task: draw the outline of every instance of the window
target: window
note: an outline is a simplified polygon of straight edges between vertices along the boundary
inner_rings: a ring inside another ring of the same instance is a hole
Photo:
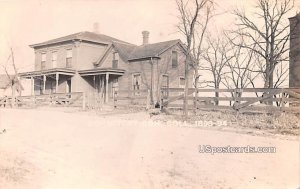
[[[169,80],[169,79],[168,75],[162,75],[162,87],[164,88],[168,88]]]
[[[168,91],[169,85],[169,79],[168,75],[162,75],[162,86],[161,84],[162,89],[166,89],[164,90],[163,91],[163,95],[164,97],[168,97],[168,93],[169,89]]]
[[[72,49],[67,49],[66,62],[66,67],[68,68],[72,67]]]
[[[41,56],[41,69],[45,69],[46,67],[46,53],[42,53]]]
[[[172,51],[172,68],[177,68],[178,64],[178,55],[176,51]]]
[[[55,68],[57,67],[57,53],[58,52],[54,51],[52,53],[52,67]]]
[[[140,90],[141,82],[141,74],[134,74],[133,77],[133,92],[134,90],[133,94],[135,95],[139,95],[139,92],[136,92]]]
[[[114,52],[113,55],[112,68],[118,68],[118,66],[119,54],[116,52]]]
[[[179,86],[180,88],[184,88],[185,86],[185,78],[184,77],[180,77],[179,80]]]

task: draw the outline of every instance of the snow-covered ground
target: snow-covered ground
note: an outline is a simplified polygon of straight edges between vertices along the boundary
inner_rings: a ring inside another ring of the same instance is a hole
[[[193,188],[197,189],[206,188],[264,188],[295,189],[300,186],[299,141],[290,139],[282,139],[271,137],[253,136],[231,132],[204,129],[173,126],[166,126],[161,123],[152,122],[148,114],[142,112],[129,114],[96,115],[85,112],[67,112],[54,109],[50,110],[0,109],[0,188],[7,189],[14,188],[33,189],[128,189]],[[255,154],[245,153],[231,153],[209,154],[199,153],[199,145],[224,146],[276,146],[276,153]]]

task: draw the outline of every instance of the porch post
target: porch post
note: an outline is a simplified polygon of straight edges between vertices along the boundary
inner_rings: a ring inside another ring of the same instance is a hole
[[[104,77],[105,76],[101,75],[101,96],[104,102]]]
[[[109,73],[106,73],[106,95],[105,99],[107,99],[104,101],[108,102],[108,85],[109,81],[108,83],[109,77]]]
[[[58,93],[58,87],[59,75],[60,74],[56,73],[56,84],[55,93]]]
[[[96,76],[94,74],[93,78],[93,82],[94,92],[96,92]]]
[[[101,94],[101,75],[98,75],[98,82],[99,80],[98,85],[98,89],[97,93]]]
[[[43,94],[45,94],[46,86],[46,75],[43,75]]]
[[[35,95],[34,94],[34,80],[32,75],[31,77],[31,96]]]

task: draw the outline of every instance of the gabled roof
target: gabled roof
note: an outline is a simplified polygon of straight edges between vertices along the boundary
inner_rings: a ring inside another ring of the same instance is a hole
[[[157,58],[164,52],[175,45],[179,43],[182,44],[180,40],[179,39],[175,40],[174,40],[156,43],[138,46],[126,43],[116,42],[116,41],[109,45],[106,50],[100,58],[93,64],[102,66],[101,65],[105,60],[109,53],[109,51],[110,53],[114,47],[117,52],[118,52],[120,57],[125,61],[130,61],[149,58]]]
[[[129,61],[133,60],[149,58],[157,58],[164,52],[175,45],[182,42],[179,40],[170,40],[172,41],[168,41],[150,44],[143,45],[139,46],[135,46],[122,43],[114,42],[113,45],[119,53],[121,57],[125,60]]]
[[[160,42],[158,43],[148,44],[136,47],[137,48],[134,48],[128,60],[132,60],[146,58],[153,57],[157,57],[171,47],[180,42],[180,40],[172,40],[170,41]]]
[[[44,42],[31,45],[29,46],[32,47],[37,47],[54,44],[75,40],[89,41],[92,42],[104,44],[109,44],[115,41],[124,43],[128,44],[130,43],[125,42],[115,38],[102,34],[92,33],[94,32],[83,31],[85,32],[80,32],[62,37],[50,40]]]

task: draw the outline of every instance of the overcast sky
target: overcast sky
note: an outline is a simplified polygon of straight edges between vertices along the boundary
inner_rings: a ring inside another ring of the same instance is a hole
[[[175,0],[76,0],[61,1],[49,0],[29,0],[23,1],[9,0],[0,0],[0,64],[6,61],[9,47],[13,47],[15,54],[16,63],[20,71],[29,71],[33,69],[34,55],[33,50],[28,45],[36,43],[82,31],[93,31],[93,23],[99,22],[99,32],[138,45],[142,42],[141,32],[147,29],[150,33],[150,43],[180,38],[182,39],[181,35],[177,32],[176,25],[178,21]],[[217,12],[229,12],[235,8],[244,6],[244,9],[250,14],[254,13],[252,7],[256,0],[218,0]],[[229,13],[220,16],[212,23],[211,27],[215,29],[230,28],[234,21]],[[299,1],[297,5],[299,11]]]

